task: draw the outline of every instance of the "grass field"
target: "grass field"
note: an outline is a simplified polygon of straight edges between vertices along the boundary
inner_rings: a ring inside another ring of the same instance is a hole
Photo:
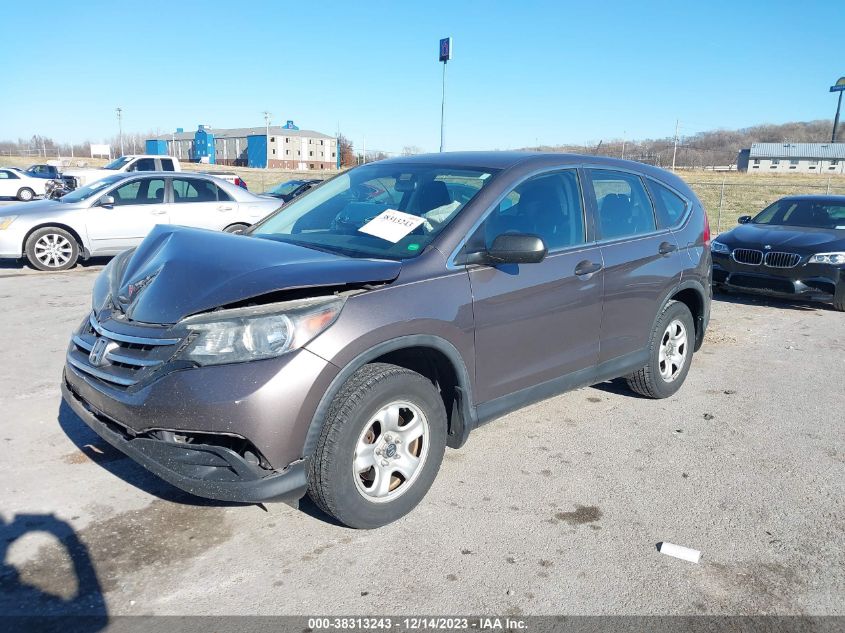
[[[732,227],[739,216],[756,213],[772,202],[783,196],[808,193],[845,195],[845,175],[805,174],[752,174],[732,172],[692,171],[679,170],[678,175],[687,182],[698,196],[707,210],[713,232],[717,233]],[[235,172],[247,183],[249,190],[255,193],[261,193],[280,183],[297,178],[327,178],[335,175],[336,171],[295,171],[280,169],[259,169],[183,163],[185,171],[224,171]],[[0,157],[0,165],[20,167],[26,167],[41,160],[36,157]],[[71,161],[74,167],[79,160],[93,167],[104,165],[107,161],[100,159],[78,158]]]

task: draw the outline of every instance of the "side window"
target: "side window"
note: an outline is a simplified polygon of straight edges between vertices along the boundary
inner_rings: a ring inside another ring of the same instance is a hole
[[[135,171],[156,171],[155,163],[155,159],[149,158],[144,158],[136,161],[132,168]]]
[[[205,180],[193,178],[178,178],[173,180],[174,203],[187,203],[214,202],[218,201],[218,187],[214,184]]]
[[[655,201],[659,228],[666,228],[674,227],[682,220],[687,208],[687,202],[682,198],[666,187],[654,181],[649,180],[648,185]]]
[[[652,232],[656,227],[652,204],[641,179],[636,175],[608,170],[588,170],[598,209],[598,230],[600,239],[612,239]]]
[[[162,171],[174,171],[174,167],[172,159],[166,158],[160,159]]]
[[[0,171],[0,179],[13,179],[15,178],[11,172],[5,171]]]
[[[481,228],[483,243],[488,249],[497,236],[506,233],[520,233],[536,235],[542,238],[550,251],[585,243],[585,226],[581,193],[577,174],[574,169],[533,177],[520,184],[504,198],[488,217]]]
[[[164,199],[165,183],[163,179],[138,179],[112,190],[110,194],[115,200],[114,205],[117,206],[132,205],[155,204],[162,203]]]

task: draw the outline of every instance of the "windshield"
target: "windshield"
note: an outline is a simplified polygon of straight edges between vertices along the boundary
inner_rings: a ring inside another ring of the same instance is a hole
[[[77,189],[60,198],[60,201],[64,203],[73,203],[83,201],[101,192],[109,186],[124,179],[123,175],[114,175],[102,179],[83,187]]]
[[[120,157],[103,167],[103,169],[112,170],[119,170],[124,166],[131,161],[131,157]]]
[[[278,185],[269,190],[267,193],[271,194],[280,195],[287,195],[291,193],[298,187],[302,184],[302,181],[297,180],[293,180]]]
[[[405,259],[419,255],[477,193],[489,182],[494,171],[415,164],[407,165],[373,163],[347,172],[298,198],[254,227],[252,235],[351,256]]]
[[[755,224],[835,229],[845,229],[845,201],[838,200],[812,199],[785,199],[777,201],[758,214],[752,221]]]

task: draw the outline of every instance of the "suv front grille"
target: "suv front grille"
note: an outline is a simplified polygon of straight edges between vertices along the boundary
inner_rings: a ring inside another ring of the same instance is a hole
[[[739,263],[756,266],[761,264],[763,260],[763,255],[762,251],[757,250],[736,248],[738,249],[733,249],[732,256],[735,261]]]
[[[139,336],[120,333],[106,329],[98,323],[92,313],[87,321],[73,337],[67,357],[68,363],[80,371],[106,382],[122,387],[130,387],[136,384],[155,371],[173,356],[181,339],[150,336]],[[145,335],[150,331],[157,335],[155,328],[145,328]]]
[[[768,252],[765,256],[765,265],[772,268],[791,268],[797,266],[802,256],[794,253],[780,252]]]

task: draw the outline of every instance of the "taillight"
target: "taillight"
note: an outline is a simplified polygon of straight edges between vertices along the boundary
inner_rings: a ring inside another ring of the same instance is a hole
[[[242,186],[242,182],[240,178],[239,177],[235,177],[234,182],[235,185],[238,186]]]
[[[704,228],[703,239],[705,246],[710,247],[711,235],[709,221],[706,211],[704,214],[705,224]]]

